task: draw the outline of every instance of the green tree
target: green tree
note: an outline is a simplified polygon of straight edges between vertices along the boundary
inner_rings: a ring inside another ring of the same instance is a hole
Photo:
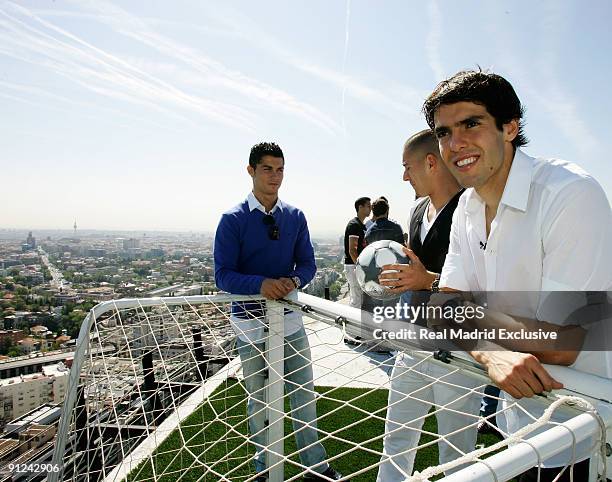
[[[13,277],[14,282],[21,285],[25,285],[27,283],[27,279],[23,276],[20,276],[18,275]]]
[[[8,357],[15,357],[23,355],[23,354],[19,348],[15,346],[14,346],[10,348],[7,354]]]
[[[4,338],[0,343],[0,355],[7,355],[12,347],[14,346],[13,340],[10,338]]]
[[[16,294],[21,297],[24,297],[28,295],[29,291],[28,289],[22,286],[18,286],[16,290]]]
[[[140,267],[134,269],[135,274],[139,275],[140,276],[145,277],[150,274],[150,268]]]
[[[330,298],[332,301],[336,301],[340,295],[341,285],[338,281],[336,281],[330,285]]]

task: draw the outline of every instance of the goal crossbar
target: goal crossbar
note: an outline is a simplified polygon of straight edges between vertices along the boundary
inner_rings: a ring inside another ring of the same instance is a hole
[[[110,374],[109,365],[119,363],[121,373],[134,381],[139,400],[151,399],[149,392],[141,393],[154,369],[167,385],[182,385],[177,371],[182,366],[193,368],[195,354],[202,347],[186,334],[184,317],[192,319],[194,324],[208,329],[199,306],[207,306],[229,327],[229,303],[262,301],[260,297],[220,295],[113,300],[101,303],[92,309],[81,326],[52,461],[61,467],[69,456],[74,467],[87,467],[87,460],[75,461],[76,454],[67,455],[67,445],[74,446],[79,435],[70,432],[75,422],[75,409],[85,389],[88,400],[98,400],[100,392],[109,391],[111,407],[118,424],[121,419],[117,404],[130,392],[112,386],[118,383]],[[346,408],[360,411],[360,400],[379,389],[388,387],[388,381],[375,376],[359,383],[376,365],[356,374],[349,369],[384,345],[376,343],[373,349],[365,345],[357,351],[343,347],[342,338],[353,339],[376,327],[369,316],[356,308],[299,293],[296,301],[267,302],[269,332],[263,354],[267,360],[266,410],[268,423],[265,454],[270,482],[296,480],[299,475],[284,479],[284,466],[289,462],[303,474],[312,470],[295,460],[289,460],[284,446],[293,436],[283,430],[283,419],[295,421],[292,415],[284,412],[282,383],[284,379],[282,322],[283,310],[300,311],[313,322],[308,327],[311,347],[318,351],[312,362],[315,369],[315,385],[328,385],[330,378],[334,387],[319,399],[338,404],[333,394],[344,386],[363,386],[369,389],[332,409],[328,416]],[[605,431],[610,429],[611,421],[612,384],[610,380],[584,373],[578,373],[567,367],[544,365],[552,376],[563,382],[565,389],[534,398],[543,406],[574,414],[565,423],[552,425],[542,433],[529,437],[529,430],[517,438],[510,437],[498,447],[490,447],[463,454],[453,466],[435,466],[412,475],[406,474],[407,480],[425,480],[469,460],[470,466],[446,476],[445,480],[507,480],[547,458],[592,437],[598,437],[600,442],[593,452],[594,470],[605,470]],[[157,388],[153,398],[164,396],[177,412],[157,425],[149,425],[146,415],[143,422],[149,433],[110,470],[98,469],[99,475],[90,480],[122,480],[138,465],[152,459],[154,453],[175,429],[187,443],[181,426],[200,402],[214,408],[217,417],[231,417],[222,423],[229,428],[239,423],[234,412],[241,398],[222,385],[237,372],[240,362],[234,351],[222,352],[229,364],[206,381],[187,399],[175,399],[174,391]],[[206,473],[215,474],[218,480],[253,480],[255,476],[241,475],[250,463],[242,452],[250,440],[238,430],[232,430],[224,440],[203,440],[207,447],[224,443],[227,447],[226,464],[236,466],[223,475],[216,462],[210,466],[199,455],[189,466],[203,468],[201,480],[206,480]],[[444,368],[451,373],[459,372],[474,380],[478,386],[465,392],[467,397],[480,392],[490,381],[481,367],[465,353],[455,352],[441,359],[426,352],[412,351],[417,371],[422,362]],[[362,442],[345,439],[342,432],[358,425],[357,421],[337,429],[319,430],[321,442],[347,444],[345,453],[383,454],[371,445],[382,442],[384,432],[373,433]],[[185,343],[184,352],[170,352],[169,344],[161,342],[159,336],[168,328]],[[408,342],[386,342],[386,348],[403,351],[416,350]],[[127,355],[110,357],[106,354],[104,342],[112,339],[118,351]],[[116,436],[121,452],[131,445],[120,429]],[[384,422],[384,414],[364,412],[366,418],[378,423]],[[162,363],[146,371],[144,359],[152,356]],[[352,475],[375,470],[381,462],[374,462],[368,467],[356,469]],[[101,433],[99,428],[87,428],[86,439],[95,441],[96,433]],[[429,385],[449,384],[444,377],[434,378]],[[453,411],[452,407],[434,405],[434,412]],[[48,480],[54,482],[63,477],[61,473],[49,473]],[[222,388],[226,391],[220,400],[213,393]],[[341,453],[328,457],[330,463],[341,459]],[[493,456],[489,453],[506,445],[511,445]],[[420,400],[418,392],[408,397]],[[108,320],[112,320],[114,328],[109,328]],[[430,446],[429,442],[418,446],[422,448]],[[158,478],[153,467],[153,481]],[[243,440],[236,445],[231,439]],[[224,407],[219,413],[218,402]],[[475,414],[473,424],[479,420]]]

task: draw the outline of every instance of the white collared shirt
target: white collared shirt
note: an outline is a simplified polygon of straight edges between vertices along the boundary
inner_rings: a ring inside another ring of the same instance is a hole
[[[438,210],[432,220],[430,222],[428,216],[429,206],[425,209],[423,213],[421,226],[420,231],[420,239],[423,244],[427,235],[429,231],[437,219],[437,217],[441,214],[448,204],[447,202],[439,211]],[[431,205],[431,199],[430,201]]]
[[[487,239],[485,221],[485,204],[473,188],[468,189],[461,197],[453,218],[449,250],[442,273],[440,285],[464,291],[538,291],[607,290],[612,286],[612,216],[609,203],[602,188],[590,175],[574,164],[563,161],[532,158],[517,150],[496,215]]]
[[[265,340],[265,331],[264,333],[265,320],[259,319],[244,319],[233,316],[230,316],[230,322],[237,336],[244,341],[255,343],[263,343]],[[303,325],[302,315],[301,312],[291,311],[284,316],[284,335],[285,337],[298,331]],[[284,206],[279,197],[271,210],[268,213],[265,208],[257,199],[251,190],[247,197],[248,206],[250,211],[257,209],[266,214],[272,214],[278,210],[283,211]],[[285,297],[290,300],[297,300],[297,290],[294,290]]]
[[[252,191],[248,193],[247,199],[248,205],[251,212],[255,209],[259,210],[265,214],[272,214],[278,209],[283,210],[283,204],[279,197],[275,204],[268,213],[265,208],[259,201],[255,196]]]
[[[559,160],[534,159],[517,149],[496,216],[486,237],[485,204],[473,188],[468,189],[461,197],[453,218],[449,250],[441,275],[440,286],[466,291],[487,291],[488,305],[511,315],[523,316],[556,322],[547,316],[546,299],[540,292],[553,291],[606,291],[612,288],[612,216],[609,203],[602,188],[590,175],[574,164]],[[612,379],[612,352],[582,351],[572,368]],[[512,432],[533,420],[518,409],[506,413],[507,428]],[[533,292],[533,296],[520,305],[503,300],[503,291]],[[531,413],[542,413],[538,405],[528,399],[522,399],[520,403]],[[564,453],[547,461],[546,466],[557,466],[568,453]],[[608,331],[599,335],[608,337],[608,345],[612,344],[612,332]],[[515,400],[504,394],[509,403]]]

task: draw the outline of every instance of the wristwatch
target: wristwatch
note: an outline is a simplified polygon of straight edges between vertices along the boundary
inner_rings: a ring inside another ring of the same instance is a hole
[[[301,285],[301,281],[299,277],[298,276],[295,276],[291,277],[291,280],[295,286],[296,289],[299,289]]]
[[[435,293],[439,292],[439,286],[440,276],[441,275],[437,274],[433,282],[432,281],[431,290],[434,294]]]

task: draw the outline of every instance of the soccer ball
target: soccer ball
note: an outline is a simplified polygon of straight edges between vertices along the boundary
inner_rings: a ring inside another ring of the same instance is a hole
[[[403,246],[397,242],[389,240],[381,240],[368,245],[360,254],[357,260],[356,269],[356,277],[359,284],[364,293],[375,299],[382,300],[389,300],[400,297],[400,294],[390,293],[388,287],[379,284],[378,279],[379,275],[383,272],[382,266],[389,264],[409,264],[409,260],[403,252]]]

